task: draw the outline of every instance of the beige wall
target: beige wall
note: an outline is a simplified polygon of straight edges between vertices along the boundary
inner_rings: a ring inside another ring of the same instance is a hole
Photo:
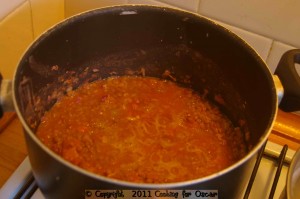
[[[4,16],[0,15],[1,19],[0,24],[0,71],[5,79],[11,79],[15,70],[19,60],[22,55],[33,40],[37,37],[44,31],[51,26],[64,18],[64,0],[22,0],[16,1],[4,0],[0,0],[1,11],[2,13],[6,12]],[[4,10],[5,7],[12,10]],[[15,3],[15,5],[11,4]]]

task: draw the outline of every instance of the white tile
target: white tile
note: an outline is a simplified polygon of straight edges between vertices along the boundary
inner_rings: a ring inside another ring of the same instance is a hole
[[[202,14],[244,29],[271,38],[278,41],[300,47],[300,41],[299,37],[300,33],[300,17],[299,12],[300,4],[300,0],[286,0],[288,1],[276,0],[249,1],[223,0],[201,0],[198,12]]]
[[[247,42],[261,57],[265,62],[267,58],[273,41],[270,39],[266,37],[241,29],[224,23],[216,21],[218,23],[231,31]]]
[[[1,20],[5,17],[20,5],[27,0],[0,0],[0,20]]]
[[[166,3],[167,3],[171,5],[173,5],[182,9],[188,10],[193,12],[197,12],[199,3],[199,0],[183,0],[185,1],[181,0],[159,0]]]
[[[276,41],[275,41],[272,46],[271,50],[267,59],[267,64],[269,67],[272,73],[274,73],[281,57],[285,52],[291,49],[294,49],[295,47],[289,45]]]
[[[125,0],[65,0],[65,16],[68,17],[69,17],[75,14],[83,12],[88,10],[93,9],[109,6],[125,4],[129,1]]]

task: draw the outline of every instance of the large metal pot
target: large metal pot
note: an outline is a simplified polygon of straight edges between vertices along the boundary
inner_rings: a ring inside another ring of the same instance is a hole
[[[16,111],[24,127],[29,156],[33,173],[39,187],[46,198],[83,198],[87,189],[170,189],[217,190],[219,198],[241,198],[255,162],[257,152],[265,142],[274,122],[278,105],[278,98],[273,78],[265,63],[249,45],[230,31],[208,19],[192,13],[167,8],[147,6],[133,6],[129,5],[106,8],[90,11],[70,18],[55,26],[46,32],[33,43],[24,54],[16,71],[13,82],[13,100]],[[74,89],[82,83],[108,77],[113,75],[143,75],[171,79],[190,87],[203,94],[209,91],[207,95],[213,102],[216,96],[222,96],[224,102],[218,104],[218,100],[214,102],[231,118],[235,125],[239,125],[245,134],[245,138],[249,146],[249,152],[245,157],[228,168],[204,178],[179,183],[161,184],[138,184],[111,179],[93,174],[67,162],[43,145],[35,135],[35,131],[43,114],[69,89]],[[166,70],[172,75],[162,75]]]

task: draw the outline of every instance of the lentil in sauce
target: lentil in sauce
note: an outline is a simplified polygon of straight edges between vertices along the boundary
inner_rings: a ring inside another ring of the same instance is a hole
[[[219,171],[231,165],[243,157],[246,153],[246,148],[240,128],[234,126],[226,116],[214,105],[190,89],[182,87],[173,82],[150,77],[114,77],[85,84],[75,90],[70,92],[56,103],[43,117],[36,134],[43,143],[66,160],[84,169],[106,177],[140,183],[164,183],[179,182],[204,177]]]

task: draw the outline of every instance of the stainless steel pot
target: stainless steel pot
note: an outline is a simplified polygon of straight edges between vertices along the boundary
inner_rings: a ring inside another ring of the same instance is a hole
[[[16,71],[13,82],[13,100],[16,111],[24,127],[29,156],[34,176],[41,190],[46,198],[83,198],[87,189],[156,189],[160,190],[169,189],[218,190],[218,198],[241,198],[255,162],[257,152],[262,146],[266,140],[272,127],[278,107],[278,97],[273,77],[264,62],[259,56],[247,43],[225,28],[206,18],[192,13],[168,8],[148,6],[139,6],[127,5],[94,10],[72,17],[53,27],[38,38],[27,50],[21,60]],[[70,89],[75,89],[83,83],[115,75],[144,75],[162,78],[162,75],[167,69],[178,82],[194,89],[200,93],[208,92],[207,97],[213,101],[215,96],[219,95],[223,97],[225,104],[216,104],[230,117],[234,124],[241,127],[249,148],[248,154],[242,159],[231,166],[219,172],[203,178],[185,182],[164,184],[139,184],[111,179],[88,172],[67,162],[43,145],[35,135],[35,131],[44,112],[50,109],[53,104]],[[299,50],[288,53],[284,61],[299,58]],[[288,100],[288,94],[283,100]],[[281,72],[277,71],[280,78]]]

